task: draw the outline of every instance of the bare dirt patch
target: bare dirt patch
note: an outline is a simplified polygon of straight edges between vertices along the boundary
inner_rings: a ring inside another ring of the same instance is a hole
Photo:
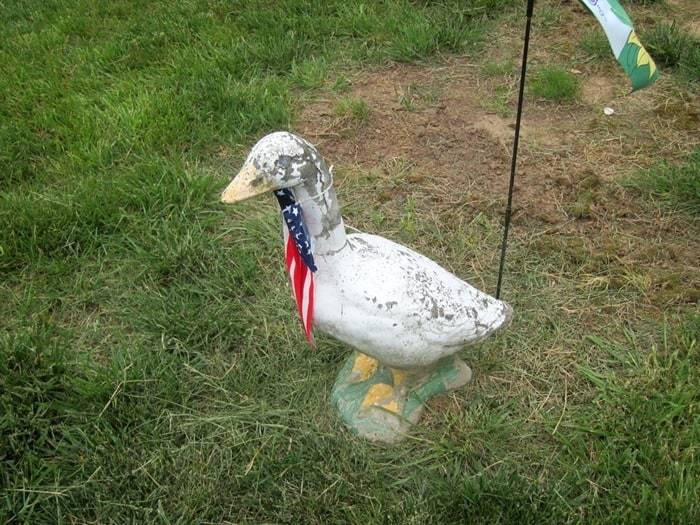
[[[364,102],[372,111],[367,122],[353,122],[335,115],[335,97],[313,100],[304,107],[299,117],[296,131],[312,140],[329,160],[337,165],[356,165],[369,170],[380,167],[390,158],[405,158],[415,166],[415,171],[429,179],[459,191],[476,187],[481,195],[497,200],[503,199],[509,176],[514,129],[515,93],[508,102],[510,115],[502,116],[485,108],[499,80],[487,77],[471,61],[454,59],[435,66],[393,65],[377,71],[355,73],[351,77],[351,88],[342,95]],[[569,219],[562,206],[576,196],[577,182],[595,177],[605,180],[618,180],[663,156],[672,158],[698,142],[698,131],[681,133],[682,137],[667,136],[674,117],[665,121],[655,113],[653,97],[642,94],[620,95],[614,79],[594,76],[585,79],[581,103],[565,105],[534,100],[526,101],[518,160],[517,189],[519,206],[530,210],[529,214],[551,223]],[[409,109],[401,98],[412,89],[417,99]],[[434,93],[435,101],[425,102],[419,98],[424,91]],[[609,116],[603,114],[604,107],[610,107],[616,112]],[[639,133],[639,126],[647,127],[648,133]]]
[[[696,227],[684,220],[664,218],[648,203],[631,197],[619,182],[662,159],[676,160],[700,143],[698,115],[691,110],[698,104],[697,94],[681,92],[662,77],[652,88],[627,96],[625,80],[610,64],[605,73],[593,68],[581,71],[583,90],[577,102],[564,104],[526,98],[515,187],[513,226],[516,234],[529,239],[575,237],[574,245],[546,242],[543,249],[571,250],[580,264],[593,257],[616,261],[626,271],[646,266],[644,288],[650,290],[667,286],[668,274],[680,282],[664,303],[689,304],[700,298],[700,251]],[[373,192],[370,187],[361,197],[369,206],[390,201],[405,191],[424,191],[433,210],[445,210],[458,204],[495,216],[503,213],[509,179],[514,132],[517,74],[489,75],[472,59],[453,58],[431,65],[390,65],[374,70],[347,73],[349,88],[341,93],[328,90],[308,100],[298,116],[295,131],[315,144],[332,165],[367,174],[391,171],[397,164],[410,167],[390,192]],[[368,118],[354,119],[335,111],[340,97],[360,101],[370,110]],[[502,110],[491,110],[496,100]],[[603,108],[612,108],[613,114],[606,115]],[[695,239],[688,239],[689,228]]]

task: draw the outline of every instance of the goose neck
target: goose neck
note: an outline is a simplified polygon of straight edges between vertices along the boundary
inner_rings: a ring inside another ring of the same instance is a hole
[[[307,232],[313,238],[314,254],[321,255],[337,252],[346,244],[346,235],[343,221],[340,213],[340,209],[335,190],[332,186],[332,179],[328,179],[325,184],[319,184],[309,189],[307,185],[301,185],[294,188],[295,195],[297,203],[301,206],[303,218]]]

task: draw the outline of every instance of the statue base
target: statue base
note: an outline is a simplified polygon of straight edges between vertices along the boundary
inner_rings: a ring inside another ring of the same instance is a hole
[[[343,422],[350,431],[362,438],[381,443],[395,443],[405,438],[410,428],[420,420],[425,403],[435,396],[462,387],[471,381],[472,371],[456,354],[439,362],[433,368],[416,371],[405,371],[384,366],[375,359],[359,352],[356,352],[347,359],[337,377],[331,396],[332,403],[338,411]]]

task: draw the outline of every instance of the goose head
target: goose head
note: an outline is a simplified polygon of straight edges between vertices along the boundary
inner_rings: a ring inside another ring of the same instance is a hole
[[[336,195],[332,185],[331,170],[314,146],[304,139],[288,132],[281,131],[270,134],[262,138],[252,149],[243,166],[221,195],[221,202],[231,204],[271,191],[288,189],[292,192],[295,202],[304,204],[302,212],[307,232],[314,238],[315,254],[329,253],[341,249],[346,243],[346,235]]]
[[[320,194],[330,182],[330,171],[325,162],[314,147],[304,139],[287,132],[275,132],[264,137],[253,147],[242,168],[222,193],[221,198],[222,203],[235,203],[274,190],[289,188],[299,188],[301,192],[311,196]]]

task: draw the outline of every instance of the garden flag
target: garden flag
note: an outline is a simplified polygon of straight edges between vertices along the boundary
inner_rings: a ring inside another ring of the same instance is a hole
[[[291,190],[287,189],[274,191],[282,210],[284,225],[285,260],[290,280],[293,295],[306,336],[311,346],[316,346],[312,331],[313,323],[314,295],[314,273],[317,269],[313,258],[310,241],[303,222],[301,206],[297,203]]]
[[[633,91],[646,87],[655,81],[658,76],[658,71],[654,62],[641,44],[633,28],[629,17],[617,0],[579,0],[597,19],[603,28],[616,58],[631,79]]]

